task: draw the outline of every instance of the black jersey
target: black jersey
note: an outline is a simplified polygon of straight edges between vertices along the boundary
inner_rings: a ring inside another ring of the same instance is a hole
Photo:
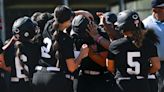
[[[37,65],[40,58],[40,46],[38,44],[26,43],[22,43],[20,47],[20,53],[22,53],[18,56],[16,55],[17,51],[17,47],[18,46],[14,45],[10,48],[5,51],[5,53],[6,57],[10,57],[7,59],[10,64],[11,68],[11,77],[23,78],[28,77],[32,77],[34,72],[35,72],[35,66]],[[27,75],[24,71],[25,68],[25,72],[26,70],[28,74]]]
[[[3,52],[2,48],[3,46],[3,44],[0,38],[0,54]]]
[[[150,68],[150,58],[152,57],[156,57],[157,55],[157,51],[156,46],[147,39],[144,39],[142,43],[143,45],[139,48],[136,47],[133,42],[130,38],[122,38],[112,42],[109,48],[110,52],[108,58],[116,61],[116,67],[119,72],[120,76],[126,77],[139,76],[143,76],[147,77],[149,66]]]
[[[95,62],[88,56],[89,57],[84,58],[81,64],[80,69],[83,70],[90,70],[104,72],[106,69],[106,67],[103,67]],[[99,53],[105,51],[109,51],[107,49],[103,48],[100,44],[96,43],[95,42],[96,50],[97,48],[96,53]],[[100,30],[98,30],[99,34],[105,38],[109,40],[109,37],[107,33]]]
[[[58,36],[58,45],[59,49],[57,50],[53,48],[53,44],[54,44],[56,40],[53,40],[53,38],[50,31],[46,30],[43,33],[43,43],[41,47],[41,54],[42,52],[41,57],[40,64],[41,66],[50,67],[57,67],[61,69],[61,71],[66,72],[64,73],[68,73],[69,72],[66,64],[66,59],[73,58],[74,58],[73,45],[73,41],[68,34],[65,33],[61,31],[59,31]],[[57,58],[55,56],[56,51],[60,52],[59,53],[59,58],[57,61]]]

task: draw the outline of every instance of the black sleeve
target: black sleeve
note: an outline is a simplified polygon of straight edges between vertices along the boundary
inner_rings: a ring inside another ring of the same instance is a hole
[[[120,52],[117,48],[116,41],[114,41],[110,44],[109,48],[108,59],[114,59],[116,55]]]
[[[146,45],[145,49],[146,48],[147,48],[149,52],[148,53],[149,56],[152,57],[158,57],[157,48],[154,43],[150,40],[146,38],[145,37],[144,42]]]
[[[113,49],[111,48],[113,48],[111,44],[109,48],[108,57],[106,58],[111,59],[113,60],[115,55],[111,52],[113,52]]]
[[[115,55],[110,51],[109,50],[108,57],[106,58],[114,60]]]
[[[11,46],[10,48],[4,51],[5,61],[5,62],[7,66],[11,66],[13,61],[14,61],[15,57],[15,52],[14,54],[15,50],[14,46]]]
[[[63,40],[61,47],[62,45],[61,49],[63,54],[63,56],[65,59],[74,58],[73,45],[73,40],[72,42],[71,38],[67,38],[64,42]]]
[[[4,51],[2,50],[3,44],[1,40],[0,41],[0,54]]]
[[[151,57],[158,57],[157,51],[157,47],[156,46],[152,44],[151,50],[149,51],[151,51],[150,56]]]

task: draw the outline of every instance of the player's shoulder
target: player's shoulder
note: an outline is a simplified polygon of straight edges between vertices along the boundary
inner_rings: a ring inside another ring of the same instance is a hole
[[[151,46],[155,46],[155,45],[150,39],[146,38],[144,38],[143,43],[145,45],[150,47]]]
[[[111,46],[113,45],[117,45],[115,46],[123,44],[127,42],[127,38],[123,37],[125,38],[122,38],[115,40],[111,42]]]
[[[110,52],[111,50],[115,50],[123,46],[124,45],[126,45],[124,44],[128,42],[127,38],[123,37],[125,38],[122,38],[112,41],[109,47]]]

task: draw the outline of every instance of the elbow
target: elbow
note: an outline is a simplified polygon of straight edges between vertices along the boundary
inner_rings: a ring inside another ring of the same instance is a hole
[[[74,59],[69,59],[66,61],[67,65],[67,70],[72,73],[73,72],[78,68],[78,64],[75,63]]]
[[[115,73],[115,69],[111,68],[108,67],[107,70],[113,74]]]
[[[108,61],[107,62],[107,70],[112,73],[114,74],[115,72],[115,66],[114,61],[110,60]]]
[[[158,63],[154,64],[154,68],[156,71],[160,70],[161,66],[160,61]]]
[[[152,66],[150,70],[151,70],[150,73],[154,73],[159,71],[160,67],[161,67],[160,64],[159,64]]]
[[[152,59],[151,57],[151,61],[152,67],[151,65],[150,73],[152,70],[154,74],[156,72],[161,68],[160,59],[158,57],[153,57]]]
[[[157,71],[160,70],[161,66],[160,63],[157,67],[156,65],[156,69]]]
[[[77,69],[75,67],[71,67],[67,69],[69,70],[68,71],[72,73]]]
[[[69,72],[73,73],[75,70],[76,69],[69,69]]]

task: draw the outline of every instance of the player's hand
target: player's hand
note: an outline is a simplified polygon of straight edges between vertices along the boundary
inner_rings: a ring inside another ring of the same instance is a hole
[[[18,39],[15,35],[13,36],[12,37],[2,48],[4,51],[8,49],[6,48],[8,48],[14,44]]]
[[[96,12],[96,15],[99,16],[103,15],[105,13],[101,12]]]
[[[11,39],[11,40],[16,41],[21,37],[19,36],[21,35],[18,34],[14,35]]]
[[[87,57],[89,52],[89,49],[87,44],[83,44],[80,51],[80,54],[82,57],[83,58]]]
[[[97,29],[98,27],[95,23],[92,23],[88,24],[88,30],[87,31],[91,37],[92,37],[95,41],[97,37],[100,36]]]
[[[104,13],[102,12],[96,12],[96,15],[100,18],[100,22],[104,17]]]

